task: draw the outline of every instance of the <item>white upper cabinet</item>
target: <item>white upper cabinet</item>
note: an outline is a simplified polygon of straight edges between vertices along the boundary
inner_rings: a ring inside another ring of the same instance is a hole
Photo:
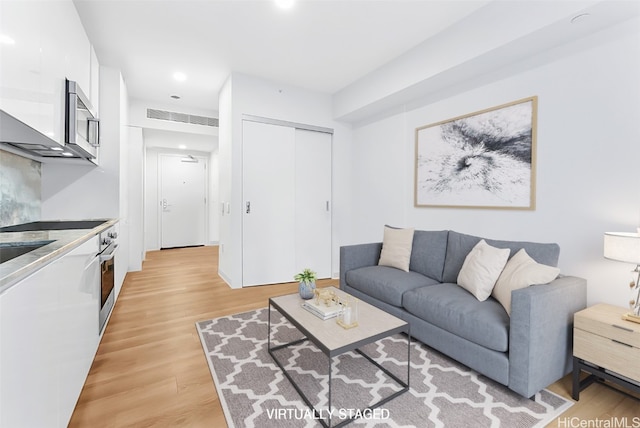
[[[58,142],[64,141],[65,95],[65,78],[76,81],[87,93],[91,89],[91,45],[72,1],[7,2],[0,3],[0,93],[0,108]]]
[[[93,46],[91,46],[90,77],[90,83],[87,95],[90,99],[95,112],[99,116],[99,63]]]
[[[41,36],[39,28],[41,12],[29,2],[0,2],[0,108],[26,123],[39,130],[44,129],[43,120],[40,114],[40,106],[42,94],[41,85],[41,65],[40,42]]]

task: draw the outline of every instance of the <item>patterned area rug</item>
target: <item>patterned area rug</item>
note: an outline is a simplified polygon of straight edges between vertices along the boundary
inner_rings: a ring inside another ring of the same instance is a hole
[[[533,401],[525,398],[416,341],[411,342],[410,390],[374,410],[363,412],[359,410],[390,395],[401,387],[357,352],[347,353],[333,359],[331,410],[327,405],[329,360],[309,341],[277,351],[276,356],[321,413],[313,415],[267,351],[268,307],[263,309],[201,322],[196,325],[229,427],[320,427],[318,416],[331,421],[331,425],[336,425],[354,416],[361,416],[350,423],[351,427],[543,427],[571,406],[572,402],[546,390],[540,391]],[[407,378],[407,336],[396,335],[361,348],[365,353],[401,379]],[[276,311],[271,310],[272,346],[301,338],[301,333]]]

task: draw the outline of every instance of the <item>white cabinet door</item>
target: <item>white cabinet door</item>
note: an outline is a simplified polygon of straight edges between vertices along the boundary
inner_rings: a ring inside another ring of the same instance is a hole
[[[39,27],[41,22],[42,12],[30,2],[10,1],[1,1],[0,6],[0,30],[3,40],[0,44],[0,108],[13,116],[39,130],[43,128],[42,119],[40,113],[41,93],[41,64],[40,41],[41,35]]]
[[[332,138],[331,134],[300,129],[296,129],[295,154],[295,265],[295,273],[307,268],[316,272],[319,278],[331,278],[331,150]]]
[[[39,2],[37,7],[42,15],[42,20],[39,28],[41,36],[41,112],[45,134],[60,142],[64,140],[65,101],[65,79],[77,81],[78,85],[85,91],[89,91],[90,85],[90,75],[91,47],[79,17],[72,1]]]
[[[99,267],[96,256],[98,249],[98,237],[94,237],[68,254],[48,265],[16,284],[0,296],[0,427],[63,427],[67,426],[89,370],[99,341],[98,321],[99,301]]]
[[[51,285],[51,281],[55,281],[55,275],[49,276],[49,270],[43,269],[15,285],[0,296],[0,427],[51,427],[58,426],[58,381],[56,333],[59,329],[57,315],[58,293],[57,287]]]
[[[0,108],[58,142],[62,142],[64,138],[65,77],[76,81],[84,91],[90,91],[91,46],[72,0],[35,2],[25,1],[0,1],[0,27],[2,35],[5,39],[0,43]]]
[[[243,122],[243,285],[247,286],[292,281],[295,270],[294,248],[295,244],[294,215],[295,209],[294,192],[295,150],[294,152],[295,132],[294,128],[247,121]]]
[[[67,426],[89,371],[99,344],[99,312],[101,296],[100,291],[101,273],[99,259],[96,255],[99,250],[98,236],[96,236],[56,262],[54,270],[58,272],[58,321],[60,329],[57,334],[58,364],[59,380],[58,387],[59,427]]]
[[[94,48],[92,44],[91,49],[90,74],[90,88],[86,90],[90,92],[87,95],[90,99],[92,105],[96,113],[100,116],[99,109],[99,64],[97,56]]]

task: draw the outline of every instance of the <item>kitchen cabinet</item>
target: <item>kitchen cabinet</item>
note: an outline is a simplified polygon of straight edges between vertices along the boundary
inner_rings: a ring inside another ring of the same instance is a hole
[[[98,319],[100,300],[100,268],[97,253],[99,249],[98,235],[89,240],[59,259],[47,265],[13,286],[0,296],[0,426],[15,427],[30,426],[63,427],[67,426],[93,360],[99,342]]]
[[[90,83],[87,95],[90,99],[95,112],[100,117],[99,108],[99,62],[96,54],[93,45],[91,46],[90,69]]]
[[[72,0],[49,2],[45,1],[31,2],[0,2],[0,30],[3,40],[0,45],[0,108],[54,140],[62,143],[64,139],[65,97],[65,78],[77,81],[81,88],[91,88],[91,46]]]

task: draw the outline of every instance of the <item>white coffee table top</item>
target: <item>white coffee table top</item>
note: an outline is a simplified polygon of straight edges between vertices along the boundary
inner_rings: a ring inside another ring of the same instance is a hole
[[[270,301],[276,308],[321,349],[329,356],[334,356],[357,348],[363,345],[402,331],[408,331],[408,323],[373,306],[358,299],[358,326],[347,330],[336,323],[336,318],[322,320],[302,307],[304,300],[300,298],[298,293],[288,295],[271,298]],[[334,287],[327,287],[326,290],[334,291],[339,296],[349,296],[349,294]],[[350,299],[356,299],[353,295]]]

